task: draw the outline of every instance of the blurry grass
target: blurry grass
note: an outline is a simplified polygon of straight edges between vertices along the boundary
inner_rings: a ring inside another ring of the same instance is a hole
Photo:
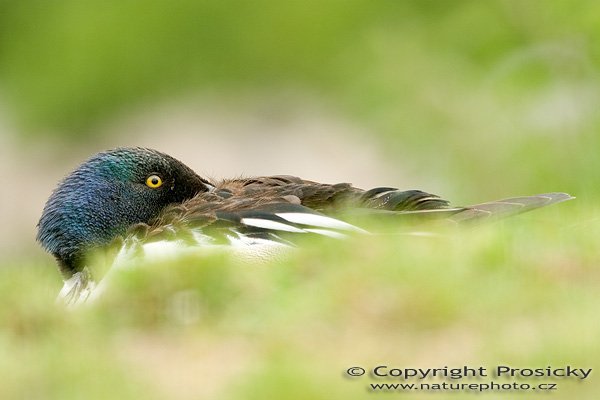
[[[529,97],[563,82],[597,85],[598,49],[588,44],[598,42],[600,31],[593,16],[598,14],[598,5],[592,0],[542,2],[534,1],[495,0],[486,2],[462,0],[449,3],[432,0],[401,1],[336,0],[325,2],[281,2],[262,0],[253,2],[181,1],[176,4],[162,0],[138,1],[88,1],[85,5],[73,0],[51,2],[29,0],[0,4],[0,81],[7,101],[27,133],[40,134],[49,129],[61,136],[90,138],[95,134],[93,127],[116,114],[162,98],[208,90],[235,94],[257,90],[277,90],[290,87],[317,93],[378,128],[383,134],[418,138],[425,134],[435,139],[435,132],[453,126],[461,130],[468,121],[467,115],[453,116],[462,103],[481,101],[471,95],[486,85],[512,94],[506,104],[510,104],[519,96]]]
[[[595,151],[600,145],[598,110],[600,104],[599,43],[598,4],[593,0],[519,1],[512,0],[408,1],[383,1],[353,0],[310,3],[263,0],[253,2],[189,1],[89,1],[84,4],[71,0],[52,2],[30,0],[0,4],[0,87],[2,102],[23,137],[51,136],[64,141],[65,153],[106,131],[99,128],[119,118],[174,99],[208,96],[208,103],[220,103],[235,118],[237,110],[246,110],[266,98],[273,101],[267,113],[275,120],[290,107],[281,98],[298,99],[341,114],[373,136],[391,163],[397,159],[406,187],[420,187],[423,181],[433,182],[434,189],[459,203],[503,196],[506,192],[526,194],[551,190],[569,191],[579,196],[598,196],[600,160]],[[208,141],[212,132],[204,132],[199,141]]]
[[[396,235],[362,237],[344,241],[308,242],[285,262],[260,265],[242,265],[220,255],[183,259],[171,264],[157,263],[121,273],[103,299],[94,306],[69,312],[52,304],[60,281],[50,262],[42,266],[11,266],[0,269],[0,317],[4,326],[0,334],[2,350],[0,398],[107,398],[330,399],[337,398],[362,399],[377,395],[367,391],[368,377],[349,380],[342,376],[346,368],[359,365],[368,368],[383,363],[402,367],[487,366],[505,364],[517,367],[571,366],[597,369],[600,357],[598,304],[600,275],[597,266],[597,238],[600,233],[600,209],[582,208],[571,202],[497,223],[468,229],[442,231],[444,236],[431,238]],[[593,399],[600,388],[594,373],[583,383],[557,379],[559,389],[552,398]],[[403,393],[405,398],[425,398],[430,395]],[[485,398],[504,398],[506,393],[488,393]],[[467,393],[455,394],[456,399],[473,395]]]

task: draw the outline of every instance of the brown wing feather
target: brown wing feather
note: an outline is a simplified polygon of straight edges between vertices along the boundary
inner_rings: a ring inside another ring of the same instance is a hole
[[[328,184],[324,184],[306,180],[297,177],[284,175],[279,176],[257,177],[245,179],[225,180],[216,185],[216,191],[223,190],[229,191],[235,196],[239,196],[240,199],[256,199],[273,197],[282,198],[289,196],[293,196],[299,200],[301,204],[307,207],[322,211],[336,208],[349,199],[360,196],[364,191],[354,187],[350,183]]]
[[[216,185],[216,191],[230,191],[232,195],[244,198],[251,197],[274,196],[278,197],[295,196],[304,206],[325,212],[330,211],[337,211],[349,208],[361,208],[397,211],[408,211],[447,208],[449,203],[435,195],[417,190],[402,191],[395,188],[379,187],[367,191],[354,187],[350,183],[324,184],[306,180],[296,177],[284,175],[279,176],[259,177],[244,179],[226,180]]]
[[[369,210],[381,213],[388,212],[402,218],[408,219],[421,216],[445,218],[455,222],[478,221],[492,217],[497,218],[509,216],[544,206],[568,200],[572,197],[564,193],[550,193],[523,197],[519,197],[484,203],[462,208],[450,208],[448,202],[434,195],[417,190],[403,191],[393,188],[375,188],[368,191],[353,187],[350,183],[324,184],[286,175],[224,180],[215,184],[215,189],[208,193],[204,192],[181,204],[167,207],[152,226],[158,228],[167,225],[187,224],[192,221],[196,224],[209,224],[217,220],[216,212],[237,212],[251,210],[265,205],[288,204],[298,204],[320,212],[328,213],[353,209]]]

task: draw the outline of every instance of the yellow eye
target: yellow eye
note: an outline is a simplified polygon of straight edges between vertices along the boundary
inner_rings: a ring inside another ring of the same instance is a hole
[[[146,181],[146,185],[151,188],[156,189],[154,188],[159,188],[163,183],[162,179],[158,176],[156,175],[152,175],[148,177]]]

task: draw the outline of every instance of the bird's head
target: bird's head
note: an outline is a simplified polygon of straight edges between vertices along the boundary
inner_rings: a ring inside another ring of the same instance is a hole
[[[148,223],[159,214],[165,206],[192,198],[196,193],[209,191],[210,183],[197,175],[183,163],[167,155],[154,150],[142,148],[120,148],[97,154],[82,164],[59,184],[46,203],[38,225],[37,239],[45,249],[56,257],[62,272],[67,276],[83,268],[87,251],[109,244],[116,237],[123,233],[132,225],[138,223]]]

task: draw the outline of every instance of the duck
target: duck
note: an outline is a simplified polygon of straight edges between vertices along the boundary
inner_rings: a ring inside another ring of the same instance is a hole
[[[351,235],[370,234],[367,230],[342,218],[348,211],[383,218],[438,218],[458,224],[509,216],[572,199],[568,193],[558,192],[511,198],[463,207],[454,207],[444,198],[419,190],[403,190],[393,187],[380,187],[364,190],[347,183],[326,184],[286,175],[212,180],[202,177],[180,161],[157,150],[140,147],[109,149],[93,155],[60,181],[46,202],[39,221],[36,239],[43,248],[54,257],[64,282],[58,298],[70,305],[84,303],[97,297],[103,291],[94,276],[91,254],[100,249],[117,248],[110,270],[132,254],[153,257],[162,252],[173,253],[189,247],[201,248],[218,247],[235,249],[258,259],[270,258],[295,246],[294,238],[314,235],[339,239]]]

